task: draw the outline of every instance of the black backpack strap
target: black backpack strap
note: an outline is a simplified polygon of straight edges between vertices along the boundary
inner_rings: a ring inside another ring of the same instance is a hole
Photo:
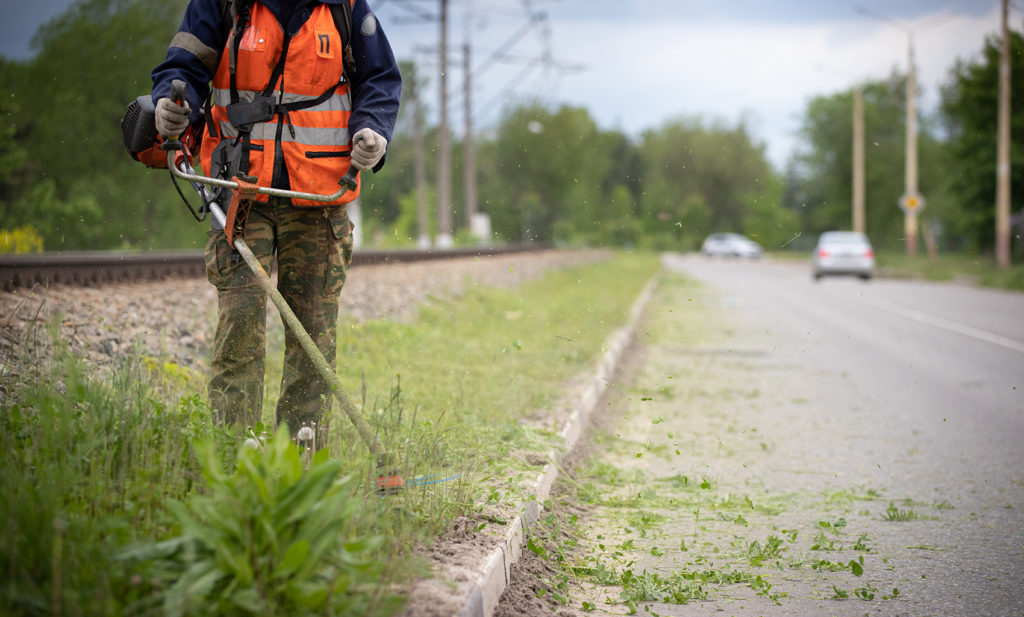
[[[329,4],[329,6],[335,25],[341,37],[342,43],[344,67],[346,73],[353,73],[356,69],[351,44],[352,30],[353,22],[351,0],[343,0],[340,4]]]
[[[221,38],[226,41],[230,35],[233,25],[235,13],[235,2],[232,0],[218,0],[220,16],[220,26]]]

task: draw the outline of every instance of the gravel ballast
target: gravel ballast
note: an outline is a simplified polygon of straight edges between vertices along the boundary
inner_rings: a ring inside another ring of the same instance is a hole
[[[80,352],[89,362],[103,367],[134,352],[137,345],[141,354],[192,368],[206,367],[216,321],[216,291],[205,279],[178,278],[159,281],[108,284],[92,287],[60,286],[24,289],[0,293],[0,359],[6,359],[29,340],[28,336],[47,323],[57,323],[61,334],[75,352]],[[546,271],[609,258],[610,252],[599,250],[544,250],[534,252],[352,267],[341,297],[340,319],[361,322],[372,319],[411,320],[429,298],[454,298],[475,285],[513,286],[542,275]],[[268,309],[268,322],[280,320],[275,308]]]

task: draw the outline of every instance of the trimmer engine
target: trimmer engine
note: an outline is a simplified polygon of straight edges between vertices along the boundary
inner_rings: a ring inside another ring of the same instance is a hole
[[[121,121],[121,129],[122,141],[132,158],[150,168],[167,169],[167,153],[160,148],[164,140],[158,133],[155,124],[155,107],[150,94],[139,96],[127,106],[126,114]],[[180,138],[188,151],[193,153],[199,151],[203,122],[198,122],[188,128]]]

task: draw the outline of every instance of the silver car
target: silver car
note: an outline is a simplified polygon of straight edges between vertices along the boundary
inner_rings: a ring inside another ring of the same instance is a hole
[[[709,257],[717,256],[736,257],[743,257],[755,259],[760,258],[763,252],[761,245],[740,234],[732,233],[713,233],[704,240],[701,249],[704,254]]]
[[[863,233],[847,231],[833,231],[821,234],[812,255],[812,270],[815,281],[826,275],[853,275],[868,281],[874,274],[875,266],[874,252],[869,240]]]

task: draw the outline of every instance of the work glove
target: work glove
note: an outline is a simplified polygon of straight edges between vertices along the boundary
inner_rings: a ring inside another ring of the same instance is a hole
[[[155,110],[155,125],[159,133],[166,138],[178,138],[185,130],[189,124],[189,117],[191,110],[186,100],[183,105],[179,105],[169,98],[161,98],[157,103]]]
[[[372,169],[381,160],[385,153],[388,141],[382,136],[369,128],[363,128],[356,132],[353,138],[353,145],[351,153],[351,162],[357,169],[364,170]]]

